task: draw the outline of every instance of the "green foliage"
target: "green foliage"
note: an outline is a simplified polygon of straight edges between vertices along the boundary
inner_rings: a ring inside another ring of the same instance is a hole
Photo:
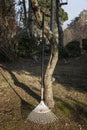
[[[47,1],[47,0],[42,1],[44,0],[38,0],[40,4],[43,8],[45,8],[49,15],[50,12],[51,2],[50,0]],[[60,18],[61,16],[61,21],[62,23],[66,21],[67,19],[68,21],[68,16],[67,12],[65,12],[63,8],[60,8],[59,12]],[[48,20],[50,22],[49,18],[47,18],[47,22]],[[56,6],[55,8],[55,13],[56,11]]]
[[[68,16],[67,12],[65,12],[63,8],[60,8],[60,10],[59,14],[61,18],[61,22],[63,22],[67,20],[68,20]]]
[[[50,7],[50,0],[38,0],[39,4],[43,7],[46,8],[46,7]]]
[[[41,8],[44,9],[45,9],[45,10],[48,15],[48,17],[45,17],[45,23],[46,21],[49,26],[50,24],[50,0],[38,0],[39,4],[40,6],[41,4]]]
[[[82,55],[81,54],[81,50],[79,41],[73,41],[69,43],[67,43],[69,44],[64,47],[59,47],[59,57],[62,58],[75,57]]]
[[[36,54],[39,53],[40,49],[40,47],[41,46],[37,45],[37,42],[38,38],[37,40],[34,36],[30,38],[29,39],[28,33],[24,30],[22,30],[18,33],[20,34],[17,34],[16,38],[15,36],[16,41],[18,44],[16,50],[17,55],[23,57],[31,57]]]

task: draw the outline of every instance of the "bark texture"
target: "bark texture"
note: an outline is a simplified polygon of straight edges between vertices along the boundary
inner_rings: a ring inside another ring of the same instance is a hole
[[[51,44],[51,51],[50,60],[49,60],[47,68],[45,74],[44,78],[45,92],[45,102],[47,105],[48,106],[51,108],[55,107],[54,106],[53,93],[52,86],[53,80],[54,82],[53,73],[55,68],[58,60],[58,46],[56,41],[54,37],[53,36],[51,40],[50,38]]]
[[[53,108],[54,106],[53,94],[52,85],[53,80],[52,76],[56,65],[58,60],[58,45],[56,40],[53,34],[48,26],[48,25],[45,24],[44,28],[44,32],[49,41],[51,45],[51,53],[50,57],[46,70],[44,77],[44,81],[45,93],[45,102],[48,107]],[[37,0],[31,0],[32,8],[36,17],[38,23],[40,27],[42,23],[42,14],[43,10],[45,12],[43,9],[42,11],[40,7],[39,9],[39,5]]]

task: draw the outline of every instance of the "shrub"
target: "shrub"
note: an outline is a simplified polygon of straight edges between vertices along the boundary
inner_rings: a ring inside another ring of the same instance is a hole
[[[40,48],[37,44],[37,40],[34,36],[30,38],[29,39],[28,33],[24,30],[23,30],[17,35],[16,40],[18,44],[16,50],[17,55],[23,57],[31,57],[32,54],[40,49]]]
[[[85,50],[87,50],[87,39],[83,39],[82,42],[82,48]]]
[[[69,53],[66,47],[60,47],[58,48],[59,50],[59,58],[65,58],[69,57]]]
[[[80,42],[78,41],[73,41],[69,43],[67,43],[69,44],[65,46],[67,47],[65,47],[68,52],[68,56],[71,57],[76,57],[80,55],[81,55],[81,53]]]

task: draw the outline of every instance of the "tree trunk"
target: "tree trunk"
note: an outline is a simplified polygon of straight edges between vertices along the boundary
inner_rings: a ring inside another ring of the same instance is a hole
[[[55,1],[53,0],[51,0],[51,8],[50,15],[51,13],[50,20],[50,28],[52,32],[54,32],[54,28],[55,18],[54,16],[55,12]]]
[[[26,13],[27,15],[26,9],[26,5],[25,0],[22,1],[23,3],[24,15],[24,22],[25,28],[27,25],[27,17]]]
[[[34,17],[33,10],[32,9],[30,0],[28,0],[29,2],[28,17],[28,23],[29,21],[28,26],[30,34],[30,37],[34,36]]]
[[[58,45],[54,37],[52,37],[51,41],[52,39],[51,44],[51,52],[50,59],[48,63],[48,64],[44,77],[45,92],[45,101],[46,105],[50,107],[51,108],[55,107],[54,106],[53,94],[52,85],[52,84],[54,80],[54,78],[52,76],[58,60]]]
[[[60,9],[60,0],[56,0],[56,18],[58,30],[59,38],[58,36],[59,46],[58,44],[59,48],[63,49],[64,44],[63,43],[63,30],[61,24],[61,18],[59,13]]]
[[[52,77],[54,71],[58,58],[58,45],[56,40],[53,34],[48,26],[48,25],[45,24],[44,28],[44,32],[49,41],[51,45],[51,49],[52,47],[51,52],[50,59],[48,63],[48,65],[46,69],[45,75],[44,76],[44,80],[45,94],[45,103],[46,103],[48,107],[53,108],[54,106],[53,94],[52,87],[53,78]],[[37,7],[39,7],[38,1],[36,0],[31,0],[32,8],[36,17],[37,21],[40,27],[42,23],[42,18],[41,9]]]

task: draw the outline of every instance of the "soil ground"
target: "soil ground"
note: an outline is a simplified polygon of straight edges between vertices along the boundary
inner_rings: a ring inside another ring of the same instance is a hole
[[[53,109],[53,111],[56,115],[58,117],[58,121],[54,123],[50,124],[44,125],[35,124],[31,122],[26,120],[27,117],[30,112],[39,104],[40,98],[40,80],[41,80],[40,76],[41,72],[41,68],[39,63],[35,63],[31,60],[27,59],[19,59],[17,62],[13,63],[0,63],[0,130],[87,130],[87,54],[84,54],[77,58],[67,59],[67,61],[63,60],[60,60],[57,65],[54,74],[55,80],[53,84],[53,88],[55,104],[55,109]]]

